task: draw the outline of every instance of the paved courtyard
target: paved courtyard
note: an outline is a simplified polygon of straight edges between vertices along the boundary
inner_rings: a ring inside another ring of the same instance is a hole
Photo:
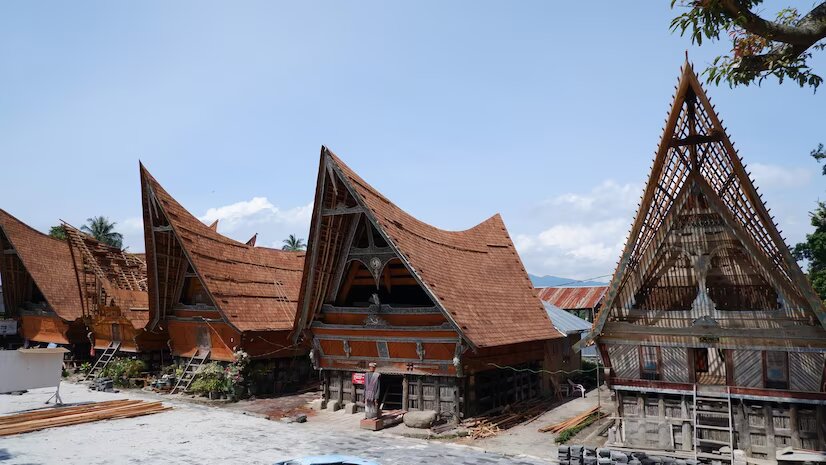
[[[234,410],[172,400],[167,402],[173,410],[150,416],[83,424],[0,438],[0,465],[44,464],[88,465],[103,464],[270,464],[280,460],[306,455],[337,453],[355,455],[373,459],[385,465],[442,464],[458,465],[491,464],[535,465],[551,463],[533,457],[500,455],[465,446],[400,437],[388,434],[325,427],[324,423],[311,419],[305,424],[287,424],[250,415]],[[129,397],[157,401],[158,396],[134,392],[114,394],[89,391],[83,386],[64,383],[61,392],[65,403],[110,400]],[[43,406],[43,402],[52,394],[53,389],[38,389],[20,396],[0,395],[0,415]]]

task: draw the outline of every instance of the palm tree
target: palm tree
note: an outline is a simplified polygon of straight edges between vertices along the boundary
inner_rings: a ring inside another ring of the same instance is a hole
[[[289,251],[302,251],[306,249],[306,245],[303,239],[298,238],[295,234],[290,234],[288,238],[282,241],[285,244],[282,248],[282,250]]]
[[[122,246],[123,237],[121,233],[115,232],[114,229],[117,223],[108,221],[110,220],[103,216],[96,217],[87,219],[87,224],[81,227],[82,231],[90,235],[100,242],[120,249]]]

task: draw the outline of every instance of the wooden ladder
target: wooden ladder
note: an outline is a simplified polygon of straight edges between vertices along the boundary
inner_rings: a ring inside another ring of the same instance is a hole
[[[118,351],[121,343],[112,341],[107,347],[95,363],[89,373],[85,376],[84,381],[95,378],[102,372]]]
[[[183,373],[169,394],[173,394],[177,392],[186,392],[189,388],[195,378],[200,367],[208,360],[210,351],[207,349],[198,349],[192,357],[187,363]]]
[[[733,457],[734,443],[731,397],[730,387],[726,387],[725,394],[720,393],[702,392],[698,394],[696,383],[694,389],[694,407],[693,411],[694,427],[694,448],[695,460],[708,459],[732,462]],[[698,433],[702,431],[719,431],[728,432],[728,441],[705,438]],[[705,448],[718,449],[723,446],[729,446],[729,453],[714,453],[703,449]],[[708,407],[704,410],[698,410],[698,408]]]

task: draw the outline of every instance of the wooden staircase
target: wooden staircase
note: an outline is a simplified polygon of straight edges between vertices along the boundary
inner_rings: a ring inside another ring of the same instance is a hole
[[[394,383],[389,385],[382,398],[380,403],[380,407],[382,411],[397,410],[404,410],[406,406],[403,406],[403,396],[401,383]]]
[[[730,388],[726,387],[724,391],[716,389],[712,390],[706,389],[699,390],[695,384],[694,389],[694,407],[693,411],[694,427],[694,446],[695,460],[707,459],[732,462],[734,446],[733,421]],[[729,452],[719,452],[720,448],[725,446],[729,447]]]
[[[96,378],[102,372],[118,351],[121,344],[120,342],[111,342],[104,351],[84,378],[85,381]]]
[[[192,357],[187,363],[183,373],[169,394],[173,394],[177,392],[186,392],[189,388],[195,378],[197,373],[200,368],[209,358],[210,351],[207,349],[198,349]]]

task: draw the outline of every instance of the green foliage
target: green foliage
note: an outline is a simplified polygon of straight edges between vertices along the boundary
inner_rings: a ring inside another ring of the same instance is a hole
[[[57,225],[53,226],[49,229],[48,235],[53,238],[61,240],[66,240],[66,235],[64,227],[61,225]]]
[[[826,202],[818,202],[817,207],[811,214],[811,225],[816,229],[805,237],[807,241],[799,243],[794,247],[793,252],[797,260],[806,260],[808,264],[808,276],[815,290],[822,300],[826,300]],[[819,162],[823,161],[826,157],[823,144],[819,144],[818,148],[812,151],[811,156]],[[823,174],[826,175],[826,165],[823,169]]]
[[[815,90],[823,81],[821,77],[814,73],[808,64],[812,57],[812,50],[824,50],[826,43],[816,43],[810,47],[799,50],[791,48],[785,43],[774,39],[769,33],[761,34],[749,32],[743,26],[748,24],[744,15],[734,15],[724,7],[720,0],[672,0],[671,7],[679,6],[685,8],[684,12],[673,19],[671,23],[671,32],[679,32],[681,36],[689,35],[693,44],[702,45],[705,38],[711,41],[719,41],[724,32],[732,42],[729,54],[717,56],[704,72],[707,82],[717,84],[724,80],[731,87],[756,83],[760,85],[766,77],[775,76],[781,84],[788,78],[802,87],[809,86]],[[801,15],[796,8],[787,7],[780,10],[770,22],[781,27],[795,27],[801,22]],[[764,1],[760,0],[742,0],[738,2],[742,8],[752,13]]]
[[[205,395],[211,392],[217,392],[223,394],[235,395],[238,392],[245,381],[250,360],[249,354],[241,350],[234,352],[234,360],[225,366],[218,362],[211,362],[201,367],[197,372],[196,377],[191,386],[192,391],[198,394]]]
[[[295,234],[290,234],[288,238],[282,241],[285,244],[282,248],[282,250],[289,251],[301,251],[306,249],[306,245],[303,239],[298,238]]]
[[[823,161],[826,157],[826,150],[824,150],[824,144],[820,143],[817,148],[811,151],[810,154],[813,158],[819,162]],[[824,165],[822,169],[822,174],[826,177],[826,165]]]
[[[116,222],[112,222],[107,218],[103,216],[99,216],[87,219],[87,224],[81,227],[82,231],[90,235],[100,242],[121,249],[123,238],[122,234],[115,231]]]
[[[92,364],[89,362],[83,362],[79,367],[79,371],[84,374],[88,374],[90,372],[92,368]]]
[[[129,379],[136,377],[142,372],[147,371],[147,364],[142,360],[129,358],[119,357],[111,360],[101,372],[101,376],[111,378],[115,385],[122,387],[129,387]]]
[[[555,438],[555,442],[559,444],[565,444],[577,434],[581,431],[589,426],[599,419],[601,414],[598,412],[592,414],[583,422],[580,425],[562,430],[559,435]]]
[[[215,392],[228,393],[227,386],[226,369],[218,362],[211,362],[199,368],[195,379],[190,387],[195,393],[205,395],[210,392]]]

